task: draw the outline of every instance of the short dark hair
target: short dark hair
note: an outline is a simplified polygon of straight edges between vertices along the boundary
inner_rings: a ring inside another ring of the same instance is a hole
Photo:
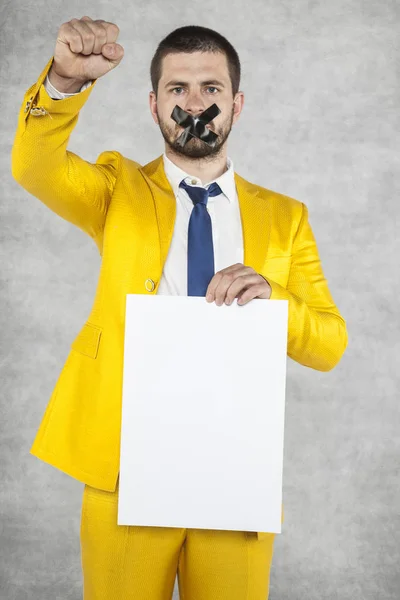
[[[157,96],[159,81],[161,77],[162,65],[162,61],[165,56],[171,53],[218,52],[225,54],[227,61],[232,88],[233,96],[237,93],[239,89],[241,72],[241,66],[238,54],[235,49],[226,38],[214,30],[205,27],[192,25],[178,28],[173,31],[164,38],[159,44],[151,62],[150,71],[151,82],[153,90]]]

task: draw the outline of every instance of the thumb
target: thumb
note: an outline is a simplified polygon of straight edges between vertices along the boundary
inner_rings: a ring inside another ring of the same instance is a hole
[[[123,47],[119,44],[115,43],[108,43],[103,46],[101,50],[102,54],[115,66],[121,61],[124,55],[124,51]]]

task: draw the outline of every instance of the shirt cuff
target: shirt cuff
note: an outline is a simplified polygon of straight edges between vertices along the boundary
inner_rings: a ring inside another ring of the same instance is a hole
[[[63,93],[57,90],[51,83],[49,79],[48,74],[43,84],[49,96],[53,99],[62,99],[77,95],[78,94],[88,88],[94,81],[90,80],[84,83],[79,91],[75,93]]]

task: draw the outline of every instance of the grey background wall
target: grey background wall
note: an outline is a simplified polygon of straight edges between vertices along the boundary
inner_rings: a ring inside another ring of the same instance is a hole
[[[63,22],[86,15],[118,23],[125,56],[118,69],[99,81],[72,134],[69,149],[93,162],[104,149],[115,149],[144,165],[163,152],[162,136],[151,118],[148,106],[150,60],[158,42],[173,28],[187,24],[199,24],[218,29],[239,51],[243,70],[244,111],[230,138],[228,147],[238,173],[251,181],[306,202],[329,288],[349,328],[349,345],[340,364],[330,373],[318,372],[288,360],[283,499],[286,514],[282,534],[276,536],[270,595],[271,600],[377,600],[396,600],[400,590],[399,397],[399,145],[399,43],[400,3],[395,0],[279,1],[205,0],[201,3],[149,1],[26,2],[15,0],[1,5],[1,174],[0,313],[1,375],[0,596],[10,600],[81,599],[81,574],[79,536],[82,484],[28,454],[56,379],[69,351],[69,345],[90,312],[100,265],[100,255],[88,236],[53,213],[16,183],[11,176],[10,155],[23,93],[35,82],[53,52],[58,28]],[[260,388],[267,385],[260,373]]]

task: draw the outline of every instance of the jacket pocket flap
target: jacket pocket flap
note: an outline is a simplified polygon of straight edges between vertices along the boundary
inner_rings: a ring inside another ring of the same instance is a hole
[[[71,348],[75,350],[80,353],[95,359],[97,355],[100,339],[102,332],[102,328],[88,322],[83,325],[83,327],[71,345]]]

